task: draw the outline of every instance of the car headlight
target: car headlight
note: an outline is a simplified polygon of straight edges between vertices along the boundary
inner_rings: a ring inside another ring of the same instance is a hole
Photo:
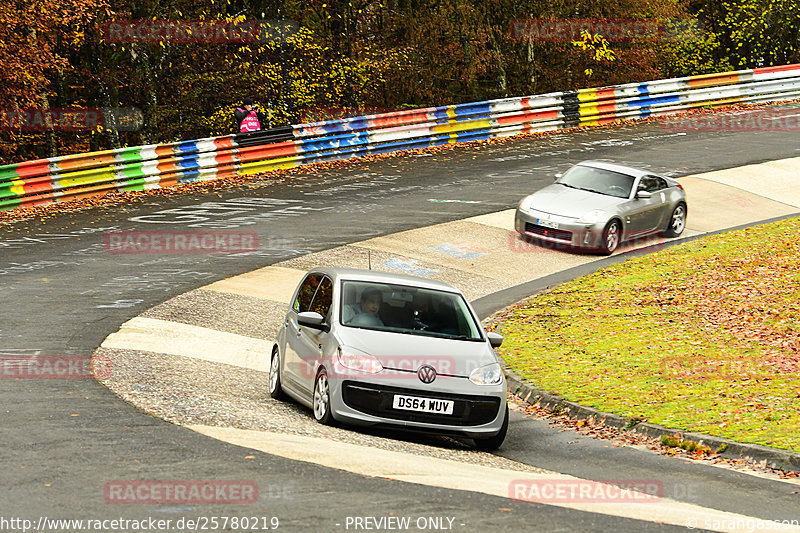
[[[502,371],[500,366],[497,362],[478,368],[470,373],[469,379],[474,383],[480,385],[499,385],[502,381]]]
[[[519,205],[519,209],[524,211],[528,211],[532,210],[533,206],[533,200],[534,202],[533,196],[530,196],[526,197],[521,201]]]
[[[606,212],[600,209],[596,209],[589,212],[584,215],[580,218],[578,220],[579,223],[587,223],[592,224],[606,220],[607,216],[608,216]]]
[[[368,373],[380,373],[384,368],[379,360],[373,356],[367,354],[359,353],[347,348],[339,348],[338,353],[338,362],[343,366],[348,369],[360,371]]]

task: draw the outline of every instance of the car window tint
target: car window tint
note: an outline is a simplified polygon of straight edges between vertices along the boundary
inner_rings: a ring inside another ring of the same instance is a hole
[[[359,312],[359,309],[357,295],[357,286],[353,283],[342,283],[340,298],[341,299],[340,312],[340,321],[345,324],[350,322]]]
[[[663,179],[653,176],[644,176],[641,180],[639,185],[638,190],[643,190],[649,192],[656,192],[666,187],[666,183]]]
[[[309,311],[315,293],[323,277],[323,274],[309,274],[301,285],[298,291],[297,296],[293,305],[294,310],[299,313]]]
[[[616,172],[598,168],[580,165],[576,165],[569,169],[557,182],[568,187],[621,198],[628,198],[632,190],[634,183],[634,177]]]
[[[313,300],[311,303],[309,310],[317,313],[327,318],[332,304],[333,290],[333,282],[326,276],[320,282]]]
[[[409,334],[450,338],[454,337],[478,341],[483,340],[482,329],[475,319],[462,295],[446,291],[385,283],[345,280],[341,287],[341,324],[347,326]],[[363,315],[360,303],[361,296],[367,291],[378,291],[381,295],[381,305],[377,318],[359,320],[359,316]]]

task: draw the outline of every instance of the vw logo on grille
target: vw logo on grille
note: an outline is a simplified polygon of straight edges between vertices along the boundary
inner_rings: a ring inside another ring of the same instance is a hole
[[[424,383],[429,384],[435,380],[437,376],[437,372],[432,366],[428,365],[424,365],[418,369],[417,374],[418,378]]]

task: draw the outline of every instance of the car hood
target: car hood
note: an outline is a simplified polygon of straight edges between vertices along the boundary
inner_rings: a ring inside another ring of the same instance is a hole
[[[625,198],[620,198],[571,188],[557,184],[552,184],[530,196],[533,200],[531,205],[532,209],[543,212],[571,218],[579,218],[592,211],[598,209],[613,212],[622,204],[629,201]]]
[[[473,369],[498,361],[494,353],[486,341],[471,341],[440,338],[421,335],[370,330],[357,328],[340,327],[336,333],[341,345],[377,357],[385,368],[403,369],[416,372],[420,366],[427,364],[432,366],[441,374],[468,376]]]

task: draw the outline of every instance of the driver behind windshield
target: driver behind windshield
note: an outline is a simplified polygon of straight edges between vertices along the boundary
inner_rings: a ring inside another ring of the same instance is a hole
[[[376,327],[383,327],[384,325],[378,314],[382,303],[382,295],[380,290],[376,289],[367,289],[362,292],[360,300],[360,312],[351,320],[350,324],[355,326]]]

